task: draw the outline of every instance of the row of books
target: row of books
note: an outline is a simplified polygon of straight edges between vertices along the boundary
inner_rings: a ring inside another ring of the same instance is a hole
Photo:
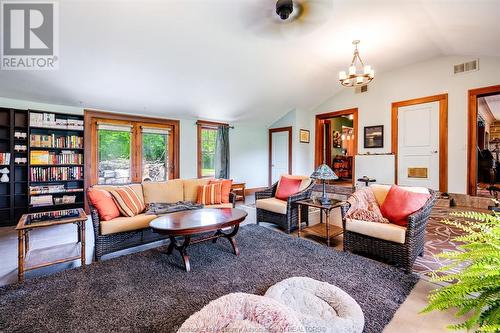
[[[49,135],[45,135],[32,134],[30,137],[31,147],[54,148],[83,148],[83,137],[77,136],[71,135],[73,136],[56,136],[53,134]]]
[[[9,165],[10,163],[10,153],[0,153],[0,165]]]
[[[43,195],[41,196],[34,196],[30,198],[30,205],[35,206],[49,206],[55,204],[71,204],[75,203],[76,199],[76,195],[65,195],[61,197],[54,197],[51,195]]]
[[[32,182],[58,181],[71,180],[83,180],[83,167],[79,166],[71,167],[30,167],[30,178]]]
[[[30,195],[48,194],[55,193],[65,193],[84,192],[83,188],[67,188],[63,185],[48,185],[44,186],[30,186]]]
[[[58,118],[58,115],[53,113],[40,113],[30,112],[30,125],[34,127],[47,127],[61,129],[68,129],[83,130],[84,126],[83,120],[78,119],[74,119]]]
[[[83,154],[78,154],[71,151],[63,151],[59,154],[55,154],[55,152],[43,151],[44,150],[39,151],[30,151],[31,165],[44,165],[67,164],[83,164]]]

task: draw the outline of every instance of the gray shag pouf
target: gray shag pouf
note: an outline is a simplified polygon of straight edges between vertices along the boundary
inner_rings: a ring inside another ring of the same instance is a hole
[[[359,305],[351,296],[341,289],[328,283],[319,281],[306,277],[293,277],[282,281],[269,288],[265,295],[289,307],[295,311],[297,316],[308,332],[343,333],[362,333],[364,325],[364,315]]]

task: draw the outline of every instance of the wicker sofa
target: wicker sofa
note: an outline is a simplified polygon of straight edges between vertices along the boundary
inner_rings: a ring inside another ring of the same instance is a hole
[[[150,222],[158,216],[154,215],[147,215],[143,213],[133,217],[125,217],[121,216],[108,221],[101,221],[97,209],[91,205],[89,200],[90,209],[94,232],[95,242],[95,251],[94,255],[96,262],[104,255],[117,251],[165,239],[166,237],[153,232],[149,226]],[[175,179],[164,182],[146,182],[142,184],[131,184],[129,185],[146,204],[162,202],[163,203],[174,203],[180,201],[188,201],[195,202],[197,198],[197,191],[199,186],[207,184],[211,179],[204,178],[202,179]],[[229,203],[210,206],[205,206],[205,208],[231,208],[235,206],[236,195],[230,192]],[[113,187],[112,185],[95,185],[94,188],[109,189]]]
[[[407,228],[397,225],[354,220],[348,218],[343,221],[344,225],[344,251],[362,254],[380,259],[403,269],[409,274],[418,255],[423,255],[424,248],[425,231],[431,211],[436,201],[436,192],[430,189],[413,187],[407,189],[415,192],[432,194],[422,208],[409,216]],[[381,205],[390,189],[390,185],[382,185],[376,184],[369,186],[373,191],[378,204]]]
[[[256,213],[257,225],[261,222],[266,222],[275,224],[279,226],[289,233],[298,227],[298,208],[297,201],[302,200],[309,199],[311,195],[314,186],[314,182],[307,176],[293,176],[303,180],[298,193],[289,197],[287,201],[276,199],[275,196],[279,182],[277,182],[267,189],[255,193],[256,205]],[[308,207],[303,205],[301,214],[302,223],[306,223],[308,226]]]

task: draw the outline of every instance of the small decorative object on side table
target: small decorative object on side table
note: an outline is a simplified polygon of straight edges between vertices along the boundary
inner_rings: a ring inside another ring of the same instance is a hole
[[[336,180],[339,178],[338,177],[329,166],[325,164],[321,164],[311,175],[312,180],[313,179],[317,179],[322,181],[323,188],[322,191],[322,197],[318,199],[320,200],[322,204],[327,205],[331,202],[330,201],[326,195],[326,186],[325,181],[328,180]]]
[[[241,201],[245,202],[245,188],[246,184],[242,182],[233,182],[231,189],[231,191],[235,193],[236,195],[236,201]]]
[[[367,177],[368,176],[364,176],[356,180],[359,182],[365,183],[365,186],[368,187],[369,185],[369,183],[373,183],[376,182],[376,179]]]
[[[314,198],[310,199],[297,201],[298,209],[298,220],[301,221],[301,212],[300,205],[304,205],[308,207],[312,207],[320,209],[321,223],[305,228],[308,233],[316,234],[315,235],[326,238],[327,246],[330,247],[330,239],[343,234],[343,228],[345,225],[345,214],[347,210],[347,205],[343,201],[332,199],[328,199],[328,203],[324,204],[321,198]],[[330,224],[330,212],[336,208],[340,208],[342,220],[342,227],[336,226]],[[298,237],[301,237],[301,222],[298,225]],[[323,223],[323,213],[325,213],[325,223]]]
[[[31,270],[51,265],[80,259],[82,268],[85,269],[86,258],[85,257],[85,223],[88,218],[82,208],[73,209],[27,214],[22,215],[16,227],[18,234],[18,281],[24,281],[24,271]],[[47,248],[35,249],[30,251],[29,232],[34,229],[56,226],[57,225],[73,223],[77,225],[78,237],[78,242],[74,243],[57,245]]]

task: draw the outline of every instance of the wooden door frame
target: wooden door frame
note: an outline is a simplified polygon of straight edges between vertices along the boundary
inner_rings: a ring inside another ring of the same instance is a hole
[[[487,95],[500,93],[500,85],[499,85],[485,87],[472,89],[468,91],[468,131],[467,164],[467,194],[475,196],[477,193],[477,158],[472,158],[476,156],[477,136],[477,99],[483,95]]]
[[[398,112],[399,108],[409,106],[434,102],[439,102],[439,192],[447,192],[448,188],[448,93],[436,95],[397,102],[392,102],[391,127],[391,140],[392,152],[395,156],[395,184],[398,184]]]
[[[342,110],[319,114],[316,115],[315,126],[315,157],[314,168],[316,169],[319,165],[323,163],[322,157],[323,151],[323,134],[320,130],[322,127],[322,121],[327,119],[345,115],[353,115],[353,122],[354,142],[354,147],[352,165],[352,183],[354,187],[355,181],[355,157],[358,151],[358,108],[351,108]]]
[[[287,127],[273,128],[269,128],[269,152],[268,175],[268,180],[269,188],[272,184],[272,134],[278,132],[288,132],[288,173],[292,175],[292,147],[293,141],[292,137],[293,129],[292,125]]]

